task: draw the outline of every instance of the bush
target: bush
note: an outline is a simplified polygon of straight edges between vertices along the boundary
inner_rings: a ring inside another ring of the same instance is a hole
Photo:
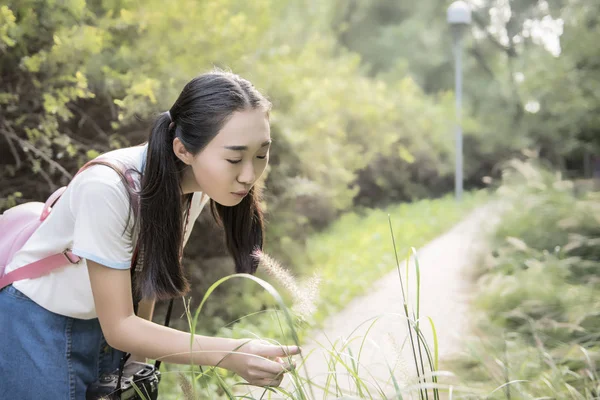
[[[600,281],[596,275],[600,265],[600,192],[579,193],[571,182],[563,180],[560,176],[529,162],[513,161],[505,171],[505,181],[499,192],[504,194],[509,207],[491,240],[492,252],[484,257],[478,276],[475,304],[477,312],[477,328],[481,339],[470,342],[471,352],[455,364],[466,385],[479,387],[483,393],[490,393],[494,388],[507,383],[490,398],[504,398],[511,395],[525,399],[545,397],[590,399],[600,395],[600,312]]]

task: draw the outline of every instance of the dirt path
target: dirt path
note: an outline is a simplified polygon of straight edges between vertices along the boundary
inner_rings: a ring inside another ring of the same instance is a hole
[[[328,377],[327,351],[332,349],[331,343],[337,342],[336,348],[340,349],[344,340],[351,339],[348,345],[355,357],[360,354],[358,370],[362,380],[368,383],[372,398],[382,397],[375,389],[375,382],[384,389],[384,393],[392,393],[389,379],[391,366],[397,379],[404,385],[413,380],[415,367],[412,363],[413,356],[408,341],[402,349],[404,340],[408,340],[406,321],[403,317],[402,296],[398,273],[395,269],[375,283],[367,295],[355,299],[337,314],[327,320],[322,329],[309,336],[313,339],[303,346],[308,374],[315,383],[323,385]],[[417,251],[421,272],[420,316],[431,316],[437,329],[439,345],[440,359],[461,350],[460,338],[466,333],[470,287],[466,274],[475,261],[475,257],[484,245],[484,235],[498,220],[498,207],[489,205],[477,209],[448,232]],[[346,391],[348,395],[356,394],[356,385],[349,377],[345,368],[338,364],[338,386]],[[315,389],[314,400],[342,397]],[[411,291],[409,299],[415,299],[416,276],[412,272],[409,281]],[[376,316],[380,317],[371,328],[363,344],[366,332]],[[423,329],[429,333],[429,322],[423,319]],[[346,356],[341,357],[345,362],[352,363],[346,349]],[[286,378],[285,387],[292,389],[290,382]],[[331,382],[330,392],[336,385]],[[432,335],[427,334],[430,344]]]

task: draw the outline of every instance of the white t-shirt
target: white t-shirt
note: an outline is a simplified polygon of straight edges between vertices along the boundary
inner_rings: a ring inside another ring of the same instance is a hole
[[[83,259],[77,264],[71,264],[65,259],[65,264],[46,275],[36,279],[27,279],[18,281],[12,284],[39,305],[55,313],[81,319],[91,319],[97,317],[87,268],[86,259],[117,269],[129,269],[136,238],[132,235],[133,217],[129,218],[129,200],[126,189],[118,173],[109,167],[97,165],[88,168],[75,177],[54,207],[51,213],[13,258],[6,268],[7,273],[35,261],[68,249]],[[114,150],[103,155],[102,159],[110,162],[115,161],[142,172],[145,162],[147,145]],[[184,245],[187,241],[194,223],[209,198],[197,191],[193,196],[190,210],[189,223],[184,239]],[[132,174],[132,178],[139,182],[139,174]]]

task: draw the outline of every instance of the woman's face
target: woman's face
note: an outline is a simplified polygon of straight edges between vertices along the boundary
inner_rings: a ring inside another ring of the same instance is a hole
[[[218,203],[225,206],[234,206],[240,203],[263,173],[268,163],[270,146],[271,142],[269,121],[265,111],[258,109],[235,112],[218,133],[199,154],[193,155],[185,150],[179,140],[175,138],[174,149],[179,158],[191,167],[187,169],[182,178],[182,189],[184,193],[201,191]]]

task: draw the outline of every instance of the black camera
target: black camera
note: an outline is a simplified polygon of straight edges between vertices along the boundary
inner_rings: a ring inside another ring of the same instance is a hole
[[[124,366],[119,388],[118,382],[119,378],[119,371],[118,369],[110,373],[101,375],[98,381],[94,382],[87,388],[86,395],[86,400],[133,400],[138,399],[157,400],[158,396],[158,387],[161,377],[159,370],[154,365],[138,362],[132,362]],[[141,393],[143,397],[138,394]]]

